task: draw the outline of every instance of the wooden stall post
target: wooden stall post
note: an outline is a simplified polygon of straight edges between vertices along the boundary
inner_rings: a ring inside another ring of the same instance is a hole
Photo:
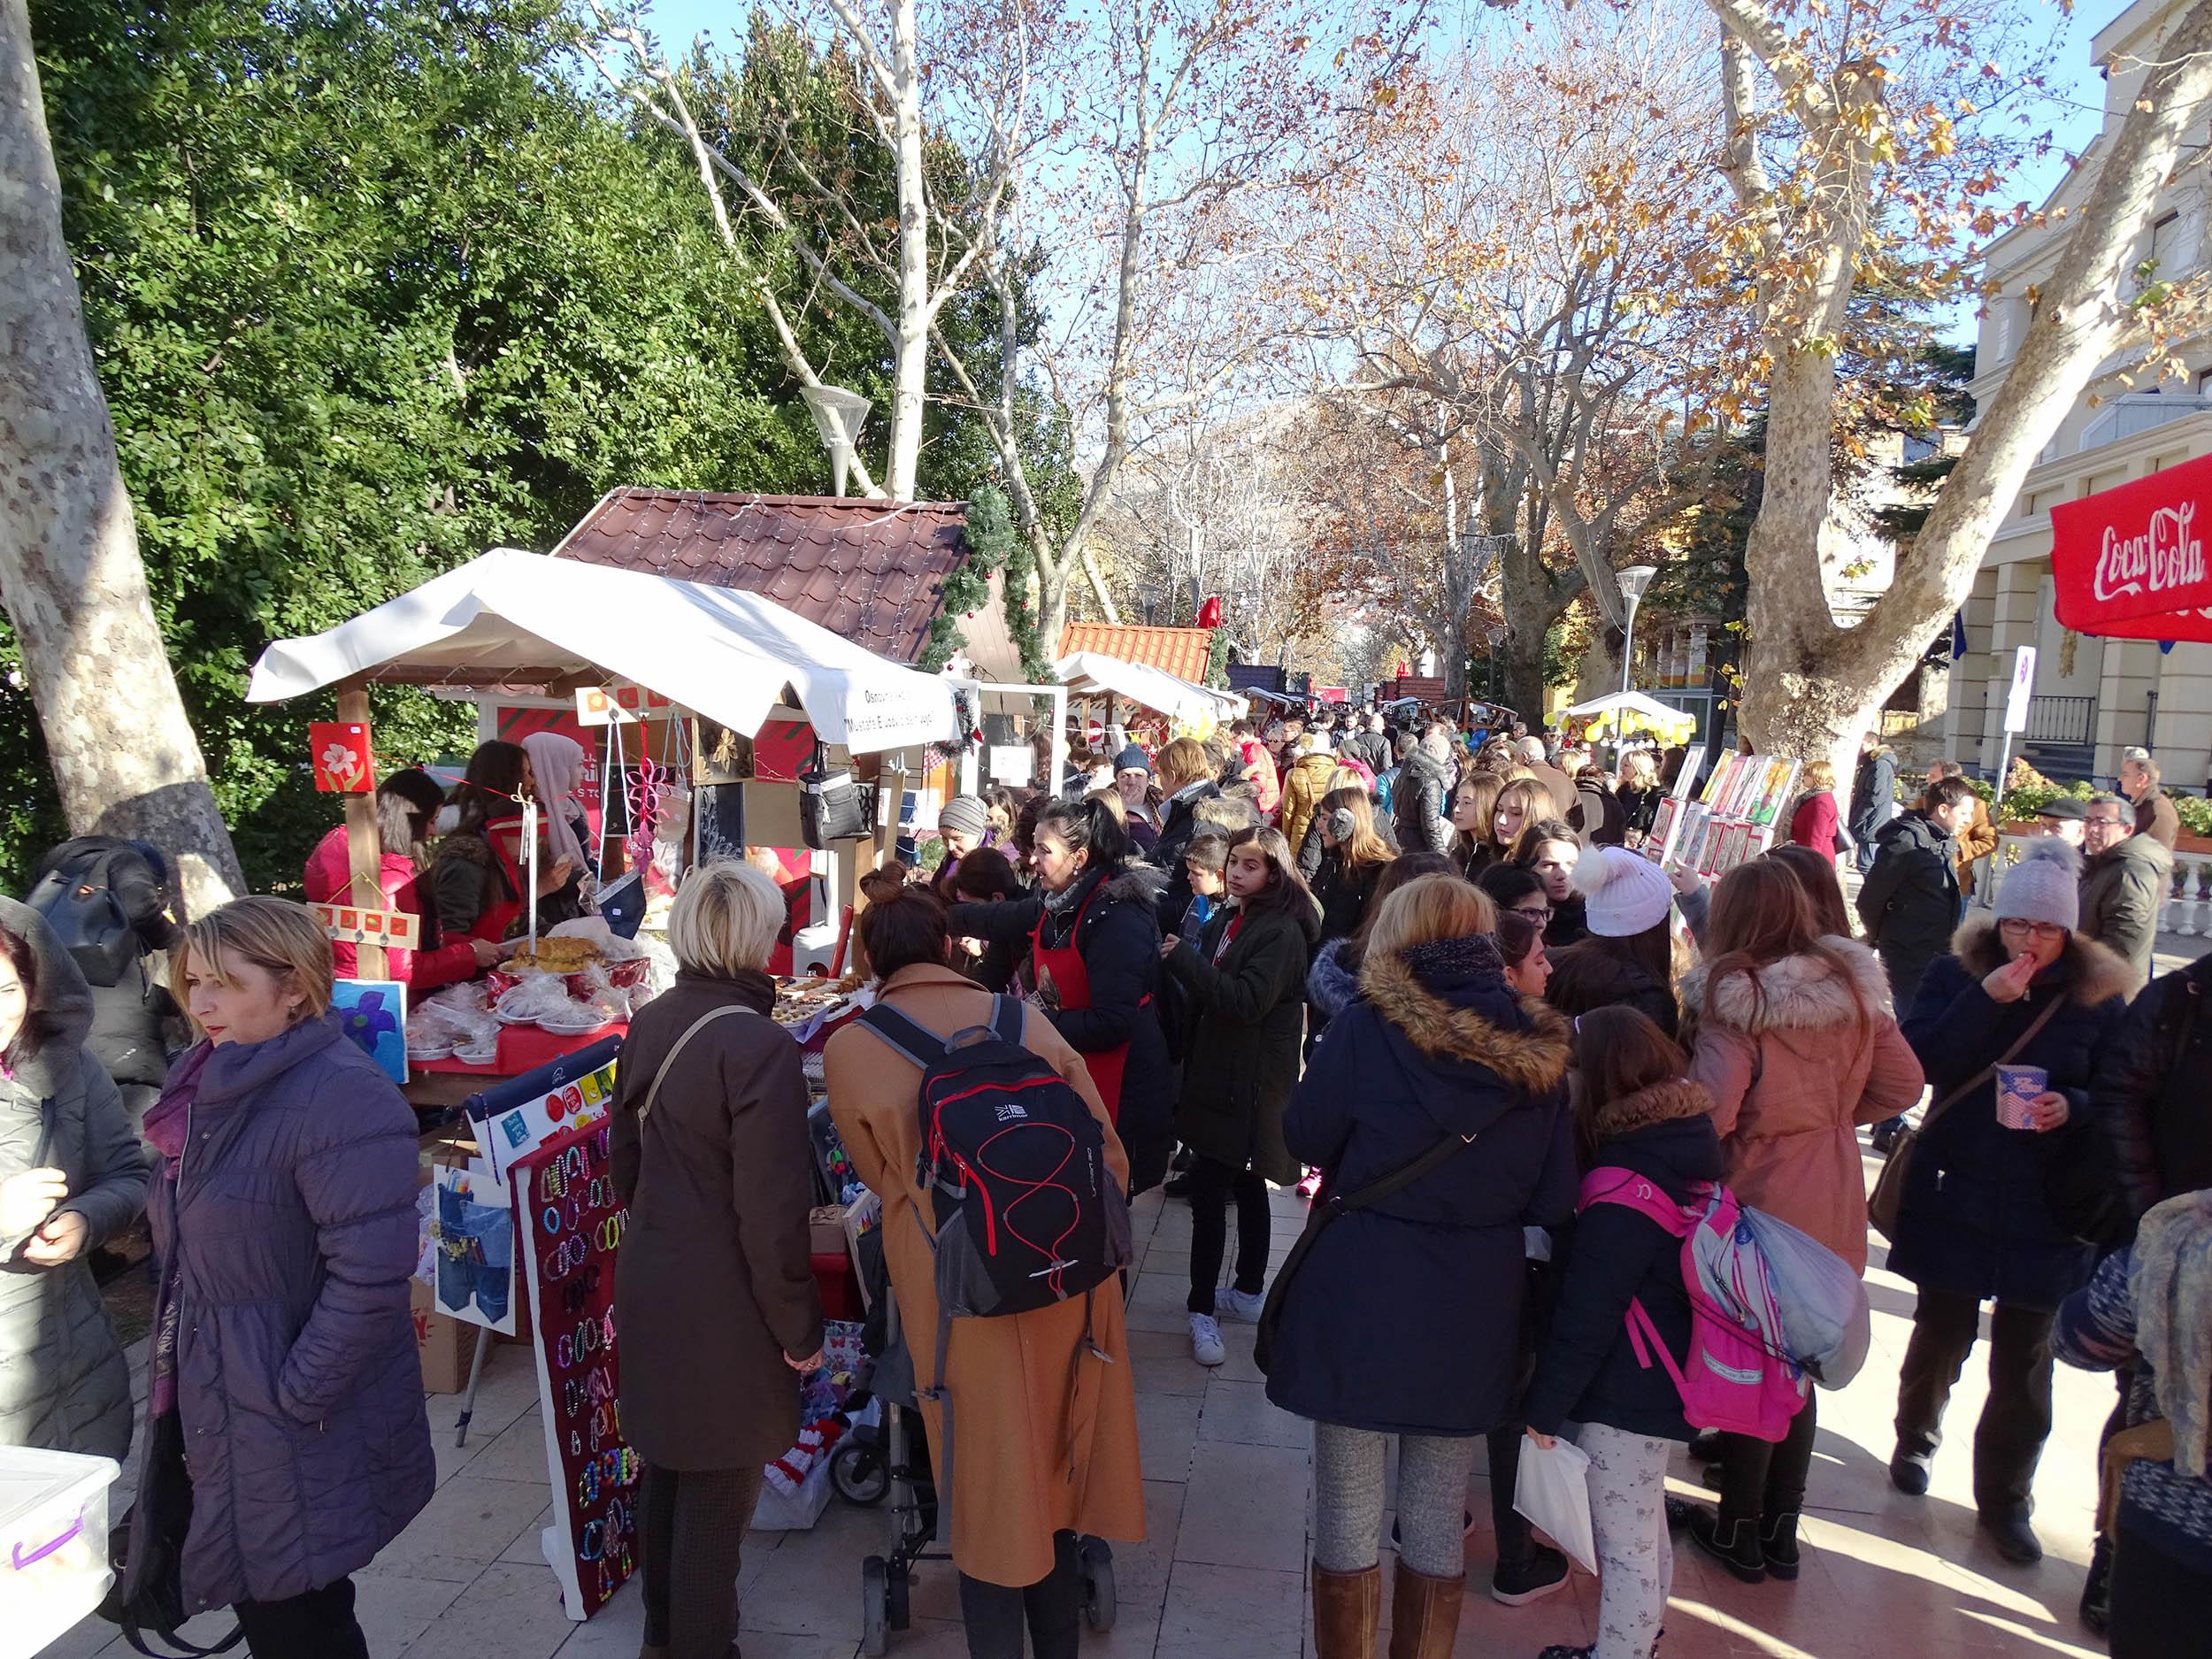
[[[349,895],[354,904],[373,910],[383,909],[380,879],[381,849],[374,793],[349,793],[344,796],[349,881]],[[357,679],[342,682],[337,690],[336,710],[340,722],[358,725],[370,731],[370,703],[365,682]],[[382,946],[364,941],[357,946],[357,977],[368,981],[385,978],[385,953]]]

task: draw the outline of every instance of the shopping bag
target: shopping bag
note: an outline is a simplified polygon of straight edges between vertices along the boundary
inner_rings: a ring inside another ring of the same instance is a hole
[[[1515,1509],[1551,1539],[1552,1542],[1587,1573],[1598,1573],[1587,1483],[1588,1455],[1565,1439],[1556,1439],[1548,1449],[1525,1435],[1520,1450],[1515,1492]]]

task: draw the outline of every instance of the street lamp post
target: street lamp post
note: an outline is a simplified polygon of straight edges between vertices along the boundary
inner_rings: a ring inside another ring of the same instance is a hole
[[[1617,574],[1617,580],[1625,605],[1621,691],[1624,696],[1631,688],[1632,657],[1632,633],[1635,617],[1640,600],[1657,573],[1655,567],[1640,565],[1621,570]]]
[[[872,403],[866,396],[842,388],[826,385],[803,386],[800,393],[814,418],[818,434],[831,461],[835,496],[844,498],[854,446]]]

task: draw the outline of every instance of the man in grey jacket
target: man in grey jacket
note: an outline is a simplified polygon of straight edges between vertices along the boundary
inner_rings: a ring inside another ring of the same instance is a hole
[[[2169,893],[2174,856],[2151,832],[2135,830],[2131,809],[2117,796],[2101,793],[2087,802],[2084,823],[2084,849],[2089,856],[2081,887],[2081,933],[2108,947],[2129,961],[2136,991],[2151,978],[2159,918]]]

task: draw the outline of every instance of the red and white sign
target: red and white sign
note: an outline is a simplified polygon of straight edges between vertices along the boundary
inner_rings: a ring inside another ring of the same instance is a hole
[[[577,719],[584,726],[602,726],[616,721],[633,725],[641,718],[666,713],[672,706],[666,697],[634,684],[618,682],[602,687],[581,687],[575,692]]]
[[[350,905],[315,903],[310,906],[324,925],[328,936],[357,944],[409,950],[420,949],[419,918],[412,914],[384,911]]]
[[[309,741],[315,787],[319,791],[351,794],[371,793],[375,786],[370,731],[368,725],[342,722],[310,722]]]
[[[2208,565],[2204,536],[2212,530],[2212,456],[2207,456],[2052,509],[2057,620],[2078,632],[2106,636],[2116,623],[2143,622],[2184,611],[2198,613],[2191,626],[2203,627],[2202,612],[2212,606],[2212,566]],[[2161,632],[2147,637],[2203,638],[2201,632]]]

